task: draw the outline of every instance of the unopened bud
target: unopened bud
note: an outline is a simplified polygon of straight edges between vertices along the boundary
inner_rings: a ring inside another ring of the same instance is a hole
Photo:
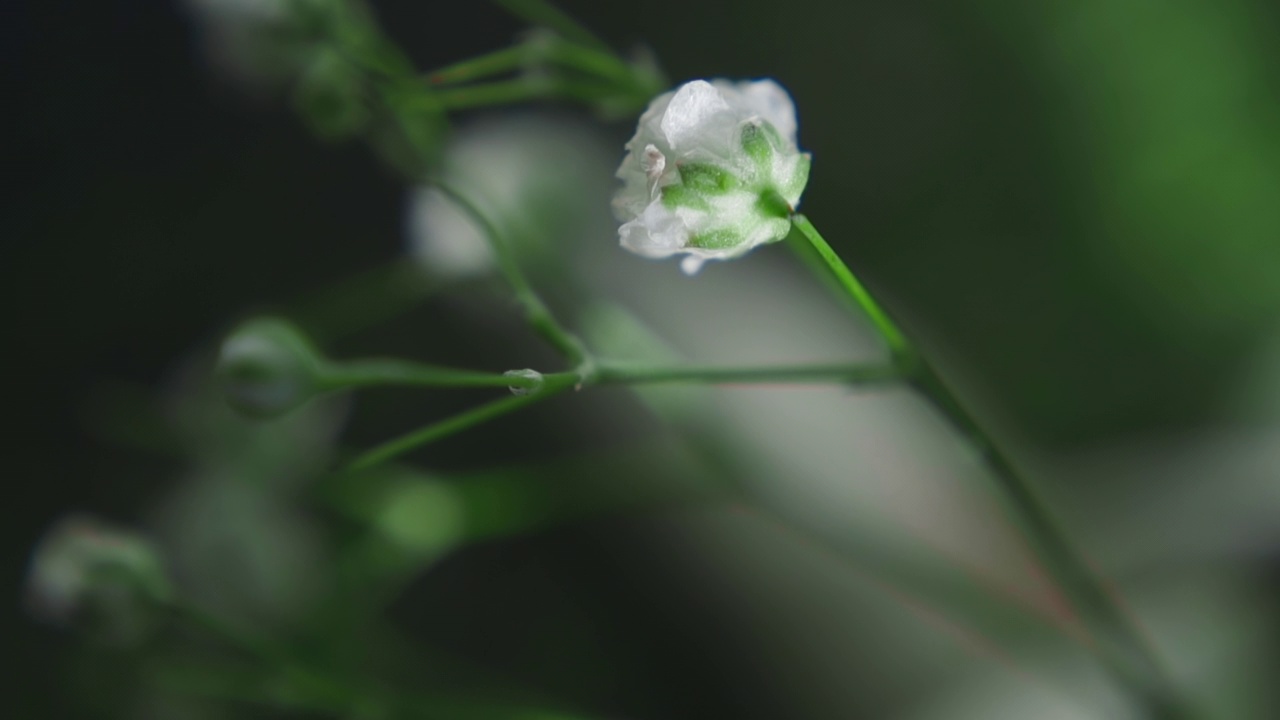
[[[63,626],[93,624],[105,635],[117,641],[131,640],[139,636],[157,605],[171,598],[171,587],[159,555],[151,543],[138,534],[114,527],[88,516],[78,515],[63,519],[46,533],[33,552],[26,587],[27,603],[32,615]]]
[[[223,343],[218,359],[216,372],[230,405],[242,414],[263,419],[280,416],[308,401],[317,391],[322,359],[310,342],[296,327],[284,320],[269,317],[250,320],[231,333]]]

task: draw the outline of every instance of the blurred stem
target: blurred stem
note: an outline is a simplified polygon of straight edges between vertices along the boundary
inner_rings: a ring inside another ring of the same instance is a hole
[[[785,366],[750,368],[684,366],[660,367],[648,367],[635,365],[603,364],[599,367],[596,381],[602,383],[636,385],[672,382],[714,384],[805,383],[879,384],[903,378],[901,370],[891,365],[877,364],[841,364]]]
[[[330,361],[321,370],[320,384],[322,390],[334,390],[384,386],[449,387],[508,387],[532,390],[542,384],[537,378],[471,371],[424,364],[398,359],[365,359],[349,361]]]
[[[526,101],[563,97],[589,104],[618,95],[618,89],[613,84],[548,77],[530,77],[466,86],[440,89],[436,94],[437,101],[448,110],[461,110],[516,103]]]
[[[566,38],[590,47],[608,51],[607,44],[579,22],[553,5],[542,0],[494,0],[495,4],[499,5],[515,16],[522,18],[531,24],[545,27],[555,31]]]
[[[571,363],[578,367],[579,380],[586,379],[593,372],[594,362],[589,352],[580,339],[561,326],[524,274],[514,256],[504,236],[483,212],[462,193],[448,183],[436,179],[434,185],[453,200],[481,227],[488,238],[498,260],[501,272],[513,291],[524,310],[527,320],[537,333]]]
[[[1136,626],[1068,538],[1044,502],[993,437],[960,400],[938,372],[890,318],[805,216],[793,213],[792,223],[809,241],[847,294],[866,314],[889,346],[895,363],[914,384],[982,454],[1015,517],[1038,554],[1091,633],[1096,653],[1116,677],[1147,707],[1153,718],[1187,717],[1176,692]]]
[[[515,71],[543,60],[609,81],[620,89],[637,89],[644,84],[633,67],[612,53],[574,43],[556,35],[538,35],[514,46],[455,63],[427,74],[427,81],[436,87],[463,83]],[[647,95],[639,101],[648,101]]]
[[[460,83],[513,71],[525,65],[532,57],[532,48],[526,43],[506,48],[473,58],[457,62],[427,74],[428,83],[439,86]]]

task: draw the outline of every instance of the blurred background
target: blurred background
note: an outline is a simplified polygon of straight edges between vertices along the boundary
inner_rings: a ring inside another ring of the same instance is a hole
[[[438,249],[444,213],[358,142],[319,142],[296,111],[277,66],[256,52],[251,29],[265,3],[225,0],[8,3],[2,12],[7,136],[3,275],[9,488],[6,523],[17,717],[332,717],[334,713],[199,680],[240,665],[206,648],[98,643],[34,616],[21,586],[42,533],[69,512],[87,512],[154,537],[181,591],[224,618],[289,643],[332,672],[391,688],[464,693],[609,718],[1141,717],[1090,663],[971,451],[911,392],[780,388],[588,390],[452,438],[354,486],[325,476],[332,459],[491,398],[492,392],[383,390],[327,398],[266,426],[234,419],[207,385],[213,349],[237,320],[265,310],[297,318],[335,357],[396,356],[497,371],[557,367],[476,257]],[[1258,0],[1015,2],[592,3],[557,3],[623,53],[647,45],[672,84],[699,77],[776,77],[797,101],[801,146],[815,156],[803,209],[1011,446],[1095,564],[1116,584],[1177,680],[1211,718],[1280,716],[1273,678],[1280,661],[1280,147],[1280,9]],[[523,222],[530,273],[587,339],[611,353],[728,364],[870,359],[881,353],[864,322],[843,312],[779,244],[687,279],[675,267],[622,254],[606,209],[613,173],[634,120],[599,121],[579,107],[555,102],[459,114],[443,161],[484,188],[524,146],[569,194],[552,216]],[[371,2],[379,23],[423,71],[510,45],[527,27],[490,3]]]

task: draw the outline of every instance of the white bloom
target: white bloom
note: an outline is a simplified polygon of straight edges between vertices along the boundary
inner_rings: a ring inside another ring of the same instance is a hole
[[[621,246],[642,256],[659,258],[685,254],[681,267],[688,275],[696,272],[706,260],[739,257],[758,245],[783,239],[791,229],[786,213],[797,205],[808,178],[810,155],[797,150],[795,107],[785,90],[772,80],[734,83],[726,80],[693,81],[656,98],[642,116],[617,175],[624,183],[614,198],[615,215],[623,223],[619,231]],[[780,196],[787,208],[776,202]]]

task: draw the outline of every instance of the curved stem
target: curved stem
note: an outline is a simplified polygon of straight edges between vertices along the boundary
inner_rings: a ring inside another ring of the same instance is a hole
[[[528,321],[537,333],[575,366],[589,364],[590,354],[582,341],[559,324],[546,305],[527,279],[513,256],[504,236],[485,213],[449,183],[437,180],[434,185],[451,199],[479,225],[490,240],[501,271],[524,310]]]
[[[1157,719],[1187,716],[1175,690],[1142,635],[1066,535],[1042,499],[994,438],[968,409],[931,364],[885,312],[807,218],[798,214],[792,216],[793,225],[808,239],[849,297],[864,311],[889,346],[896,362],[912,379],[913,383],[938,409],[980,451],[1024,533],[1090,631],[1100,657],[1120,683],[1127,687]]]

